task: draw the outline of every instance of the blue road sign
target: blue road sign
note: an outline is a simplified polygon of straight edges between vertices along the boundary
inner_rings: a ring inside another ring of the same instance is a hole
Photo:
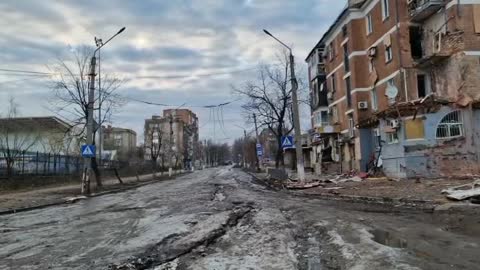
[[[262,155],[263,157],[263,148],[261,144],[256,144],[256,148],[257,156],[261,157]]]
[[[82,145],[81,148],[81,153],[83,157],[95,157],[96,149],[95,145]]]
[[[282,147],[283,149],[288,148],[293,148],[294,146],[293,142],[294,140],[293,136],[282,136]]]

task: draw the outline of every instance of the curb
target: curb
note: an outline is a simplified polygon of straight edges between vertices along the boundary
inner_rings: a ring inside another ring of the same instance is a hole
[[[269,188],[273,190],[282,192],[293,195],[298,196],[320,199],[332,201],[341,201],[353,203],[373,204],[381,206],[395,207],[397,209],[413,210],[417,210],[422,212],[433,213],[438,206],[441,205],[434,201],[424,200],[399,199],[384,197],[371,197],[367,196],[347,195],[336,195],[328,193],[310,194],[300,192],[286,189],[281,189],[275,186],[271,186],[262,179],[257,177],[256,175],[250,172],[244,170],[244,172],[248,174],[254,178],[260,184]]]
[[[185,173],[174,176],[176,177],[170,179],[152,180],[130,186],[114,189],[97,193],[94,193],[85,197],[87,198],[85,199],[97,197],[110,194],[118,193],[132,189],[155,183],[155,182],[159,182],[167,180],[173,180],[178,176],[182,176],[188,173]],[[0,212],[0,216],[12,214],[29,211],[46,208],[53,206],[57,206],[65,204],[74,204],[66,200],[62,200],[56,202],[45,204],[29,207],[5,210]]]

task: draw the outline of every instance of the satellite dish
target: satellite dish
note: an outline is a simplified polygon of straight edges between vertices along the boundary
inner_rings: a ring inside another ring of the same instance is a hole
[[[397,87],[392,83],[388,83],[387,88],[385,94],[388,98],[393,100],[397,97],[398,93],[399,92]]]

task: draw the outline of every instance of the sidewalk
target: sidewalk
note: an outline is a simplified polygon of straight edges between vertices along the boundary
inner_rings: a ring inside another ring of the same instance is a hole
[[[45,205],[55,204],[64,202],[68,199],[80,195],[81,193],[80,179],[78,184],[70,184],[61,186],[42,188],[33,190],[29,190],[5,192],[0,193],[0,213],[3,212],[15,209],[19,209],[37,207]],[[153,174],[141,175],[138,181],[136,176],[122,178],[123,184],[119,184],[118,178],[107,178],[102,180],[103,186],[101,189],[95,189],[95,181],[92,182],[92,197],[101,193],[110,192],[132,188],[149,183],[153,181],[160,180],[168,178],[168,174],[161,175],[159,172],[154,179]]]
[[[470,204],[467,202],[457,202],[447,199],[445,195],[440,192],[445,189],[461,185],[472,183],[472,179],[435,179],[413,180],[401,180],[397,181],[385,178],[370,178],[362,179],[357,176],[341,178],[351,180],[342,182],[337,175],[321,176],[317,176],[310,173],[306,175],[307,181],[314,184],[310,184],[305,188],[293,188],[296,182],[268,179],[267,173],[256,173],[255,176],[269,186],[278,189],[282,189],[294,194],[312,196],[327,199],[345,200],[357,202],[363,202],[410,206],[429,209],[446,204]],[[296,177],[294,173],[289,172],[290,179],[295,179]]]

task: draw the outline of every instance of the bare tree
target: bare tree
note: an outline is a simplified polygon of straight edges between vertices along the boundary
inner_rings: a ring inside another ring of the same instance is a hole
[[[260,66],[257,80],[248,82],[240,87],[234,87],[234,91],[242,96],[246,97],[246,103],[242,106],[246,114],[247,120],[251,120],[252,113],[256,113],[259,127],[266,127],[275,135],[277,143],[277,148],[275,160],[275,164],[277,168],[283,163],[283,151],[281,145],[281,137],[292,132],[293,128],[291,105],[291,89],[289,89],[289,80],[290,82],[288,56],[284,54],[280,65],[270,66]]]
[[[163,132],[159,124],[155,124],[150,127],[145,129],[145,133],[147,134],[147,138],[148,142],[145,142],[145,148],[147,152],[150,156],[150,158],[152,162],[152,168],[155,174],[155,172],[157,168],[158,162],[157,162],[163,151]],[[163,160],[162,158],[162,162],[163,164]]]
[[[89,72],[90,58],[93,54],[93,49],[89,47],[83,47],[73,52],[73,59],[68,61],[60,59],[50,68],[56,75],[52,78],[52,88],[54,92],[54,98],[50,101],[56,113],[69,121],[72,126],[70,131],[77,130],[75,135],[80,138],[85,137],[88,114],[88,100],[89,82],[88,78]],[[119,107],[123,105],[124,101],[115,91],[122,85],[122,80],[112,75],[106,74],[102,72],[102,82],[101,89],[97,90],[100,94],[95,96],[95,104],[101,106],[102,110],[102,118],[98,120],[98,113],[94,113],[96,124],[94,131],[94,140],[93,144],[95,144],[95,133],[105,122],[111,122],[112,115]],[[101,177],[96,158],[92,158],[92,166],[96,176],[97,186],[102,186]],[[94,111],[99,111],[97,106]]]
[[[39,135],[32,126],[19,122],[17,118],[18,116],[18,105],[13,98],[10,98],[8,107],[6,117],[0,119],[0,152],[4,159],[6,164],[7,177],[9,178],[13,175],[15,162],[26,152],[30,150],[36,143],[39,139]]]

